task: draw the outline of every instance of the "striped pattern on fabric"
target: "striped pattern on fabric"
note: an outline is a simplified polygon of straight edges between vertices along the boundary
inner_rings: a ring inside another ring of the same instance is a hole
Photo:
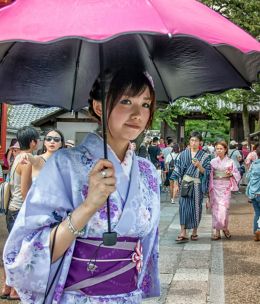
[[[201,219],[202,210],[203,194],[208,192],[210,169],[210,158],[208,154],[202,150],[199,150],[195,156],[202,164],[202,165],[205,170],[204,174],[201,174],[197,168],[192,164],[192,158],[190,149],[186,149],[185,151],[181,152],[175,164],[175,168],[171,176],[171,179],[178,180],[180,185],[184,175],[188,175],[192,177],[200,178],[201,182],[200,184],[194,184],[192,193],[192,197],[180,197],[179,204],[180,224],[185,226],[186,229],[192,229],[198,227]]]

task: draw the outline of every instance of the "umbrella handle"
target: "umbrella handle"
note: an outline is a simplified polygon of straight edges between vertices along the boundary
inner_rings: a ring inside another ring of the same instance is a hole
[[[102,130],[104,154],[104,159],[108,159],[107,146],[107,117],[106,113],[107,113],[105,98],[105,85],[104,68],[104,64],[103,60],[104,56],[103,52],[103,48],[102,44],[99,44],[99,49],[100,71],[100,82],[101,90],[102,112]],[[115,232],[111,232],[111,223],[110,210],[110,206],[109,199],[107,199],[107,214],[108,228],[108,232],[103,233],[103,244],[106,246],[112,246],[116,244],[117,240],[117,233]]]

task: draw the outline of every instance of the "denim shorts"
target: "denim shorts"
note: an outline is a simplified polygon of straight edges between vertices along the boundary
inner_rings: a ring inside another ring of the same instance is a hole
[[[7,229],[9,233],[10,233],[12,229],[16,219],[19,212],[19,210],[14,211],[8,210],[8,211],[6,215],[6,219]]]

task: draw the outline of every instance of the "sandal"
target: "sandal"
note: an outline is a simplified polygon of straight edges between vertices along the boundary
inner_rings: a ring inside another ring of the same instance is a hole
[[[213,235],[211,238],[211,240],[220,240],[221,238],[221,236],[219,235]]]
[[[2,292],[0,296],[0,299],[7,299],[10,294],[11,290],[11,287],[10,287],[6,285],[4,285],[3,289],[2,287]]]
[[[193,241],[197,241],[198,239],[198,235],[193,235],[193,233],[190,237],[191,240]]]
[[[19,296],[18,297],[14,297],[8,296],[6,299],[9,301],[20,301],[21,300]]]
[[[178,243],[182,243],[187,242],[190,240],[186,237],[182,236],[178,236],[176,240],[174,240]]]
[[[230,233],[228,230],[223,230],[223,233],[227,239],[230,239],[231,238],[231,234]]]

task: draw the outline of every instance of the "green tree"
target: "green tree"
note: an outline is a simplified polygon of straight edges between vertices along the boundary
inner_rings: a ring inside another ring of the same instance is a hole
[[[187,120],[185,126],[185,137],[187,141],[187,139],[192,131],[198,131],[202,133],[204,143],[205,142],[215,142],[219,140],[223,140],[223,139],[227,141],[229,140],[229,131],[230,125],[229,121],[209,120]]]
[[[218,95],[208,94],[202,97],[195,99],[182,98],[178,100],[172,105],[163,110],[157,111],[156,116],[157,126],[159,120],[165,120],[170,126],[174,128],[174,121],[178,115],[184,115],[195,109],[200,109],[200,111],[213,119],[223,122],[227,121],[227,114],[234,112],[234,105],[241,106],[242,108],[242,112],[244,132],[244,136],[248,138],[249,132],[249,119],[248,107],[251,105],[260,105],[260,87],[259,83],[253,85],[251,90],[246,90],[234,89]],[[260,0],[201,0],[201,2],[218,12],[248,32],[256,38],[260,38]],[[258,126],[255,128],[260,129],[260,113],[259,115]]]
[[[260,39],[260,0],[201,0],[201,2],[205,4],[230,20],[248,32],[253,36]]]

